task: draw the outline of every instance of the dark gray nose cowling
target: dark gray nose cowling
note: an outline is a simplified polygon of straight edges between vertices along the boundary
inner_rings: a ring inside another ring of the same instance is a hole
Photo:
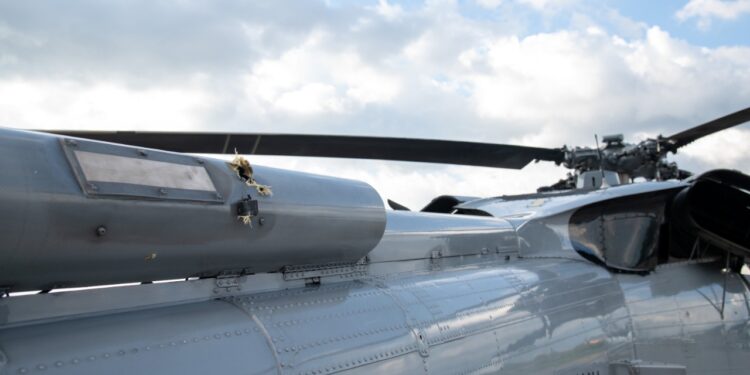
[[[212,276],[224,271],[238,271],[249,273],[277,271],[284,266],[338,262],[355,262],[365,256],[381,239],[385,226],[385,212],[382,200],[376,191],[366,183],[264,167],[253,166],[256,183],[271,186],[273,195],[262,195],[255,186],[249,186],[226,161],[18,130],[0,129],[0,288],[13,291],[170,279],[194,276]],[[237,216],[250,215],[250,222],[244,222]]]

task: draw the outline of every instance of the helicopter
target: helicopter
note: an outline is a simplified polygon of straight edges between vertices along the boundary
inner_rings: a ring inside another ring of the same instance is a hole
[[[213,373],[288,374],[378,373],[596,375],[645,374],[745,374],[750,368],[750,283],[740,271],[750,253],[750,176],[722,168],[694,176],[665,161],[666,154],[702,137],[750,120],[750,107],[673,135],[627,145],[620,136],[603,137],[604,148],[546,148],[451,141],[317,135],[35,131],[0,129],[0,290],[0,374],[184,374]],[[253,165],[246,157],[255,154],[365,158],[521,168],[534,160],[558,163],[575,170],[567,179],[529,194],[480,198],[442,195],[418,212],[389,201],[390,211],[371,185],[357,181]],[[195,154],[230,154],[243,150],[230,161]]]

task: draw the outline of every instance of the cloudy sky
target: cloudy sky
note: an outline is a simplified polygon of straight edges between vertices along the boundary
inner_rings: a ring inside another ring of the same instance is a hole
[[[417,137],[558,147],[564,145],[593,145],[593,134],[623,133],[633,141],[660,134],[667,135],[750,105],[750,0],[675,0],[653,1],[610,0],[340,1],[203,1],[175,0],[97,1],[74,0],[68,1],[0,1],[0,126],[36,129],[95,129],[311,133]],[[371,183],[385,196],[417,209],[439,194],[488,195],[528,192],[565,176],[565,170],[546,163],[533,164],[520,171],[410,163],[309,158],[253,157],[251,162],[361,179]],[[725,166],[750,172],[750,124],[706,138],[683,149],[673,160],[693,172]]]

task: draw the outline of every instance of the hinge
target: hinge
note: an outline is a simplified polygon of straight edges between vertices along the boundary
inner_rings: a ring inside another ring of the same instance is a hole
[[[225,293],[242,290],[241,284],[245,281],[245,277],[238,274],[222,274],[217,276],[215,280],[215,284],[214,293]]]

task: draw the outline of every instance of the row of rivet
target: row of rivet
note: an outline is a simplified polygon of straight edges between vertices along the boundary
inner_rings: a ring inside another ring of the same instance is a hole
[[[345,273],[347,274],[332,275],[340,280],[359,279],[365,278],[368,275],[368,271],[360,271],[359,272]]]
[[[488,362],[487,362],[478,367],[476,367],[469,369],[456,373],[456,375],[467,375],[475,373],[485,373],[487,369],[493,368],[496,369],[502,369],[503,365],[503,361],[499,359],[495,358]]]
[[[324,320],[335,319],[375,312],[381,312],[387,310],[395,309],[396,307],[392,305],[380,305],[375,307],[363,309],[351,310],[339,313],[333,313],[314,316],[309,318],[288,320],[275,323],[272,325],[278,328],[283,327],[290,327],[298,325],[302,325]]]
[[[364,365],[378,361],[409,353],[417,349],[417,345],[409,345],[403,347],[397,348],[393,350],[382,352],[366,357],[345,361],[341,363],[328,366],[314,370],[303,372],[299,372],[298,375],[319,375],[326,374]]]
[[[342,263],[330,263],[323,265],[305,265],[287,266],[283,269],[288,272],[297,272],[312,271],[326,269],[335,269],[349,267],[359,267],[364,266],[364,264],[356,263]]]
[[[381,295],[384,294],[377,290],[369,290],[362,292],[351,292],[345,297],[338,297],[336,301],[341,301],[345,299],[351,299]],[[254,305],[259,300],[253,295],[249,296],[234,297],[234,301],[247,302],[259,309],[267,309],[274,308],[278,305],[268,304],[270,305]],[[326,301],[326,299],[316,299],[314,303],[309,301],[305,301],[286,304],[283,306],[294,307],[300,307],[307,306],[311,304],[330,302],[334,301]],[[308,290],[304,292],[300,292],[296,294],[303,294],[307,297],[311,296],[312,293]],[[314,294],[322,295],[330,290],[317,290]],[[289,293],[277,296],[278,297],[289,297]],[[348,288],[340,288],[344,290]]]
[[[48,369],[61,368],[67,364],[78,365],[82,363],[92,363],[99,359],[108,359],[116,356],[121,357],[127,355],[135,355],[144,351],[148,352],[157,349],[162,349],[180,346],[192,343],[197,343],[209,341],[213,338],[215,340],[232,337],[233,333],[226,330],[225,332],[212,335],[206,335],[201,338],[194,336],[191,340],[185,339],[164,343],[149,345],[139,348],[132,348],[128,350],[121,349],[113,353],[105,353],[97,355],[92,355],[84,356],[66,361],[59,360],[54,362],[52,366],[48,366],[44,363],[36,365],[34,369],[38,371],[44,371]],[[233,336],[239,336],[256,332],[260,331],[257,327],[253,329],[246,328],[243,330],[235,330]],[[25,367],[21,367],[17,369],[17,373],[22,374],[28,373],[30,369]]]
[[[231,298],[226,300],[241,306],[251,312],[273,313],[277,310],[294,308],[305,307],[321,304],[328,304],[346,301],[346,297],[334,297],[332,298],[327,298],[315,299],[308,301],[297,302],[274,305],[257,305],[242,298]]]
[[[361,337],[374,335],[388,332],[392,332],[407,328],[406,325],[399,324],[391,326],[352,333],[345,335],[328,338],[300,345],[283,348],[284,352],[299,352],[319,346],[345,341]],[[281,353],[282,349],[277,349],[277,353]]]
[[[308,267],[305,269],[285,269],[284,273],[285,277],[289,277],[298,278],[305,277],[307,272],[314,272],[318,273],[322,276],[331,275],[335,275],[344,273],[365,272],[366,274],[366,266],[362,265],[350,265],[335,267]]]
[[[311,290],[304,288],[296,288],[294,289],[287,289],[276,291],[247,295],[236,297],[249,301],[258,301],[291,297],[302,295],[309,295]],[[366,285],[356,282],[348,282],[344,283],[325,284],[317,287],[316,293],[321,293],[333,291],[359,289]]]

